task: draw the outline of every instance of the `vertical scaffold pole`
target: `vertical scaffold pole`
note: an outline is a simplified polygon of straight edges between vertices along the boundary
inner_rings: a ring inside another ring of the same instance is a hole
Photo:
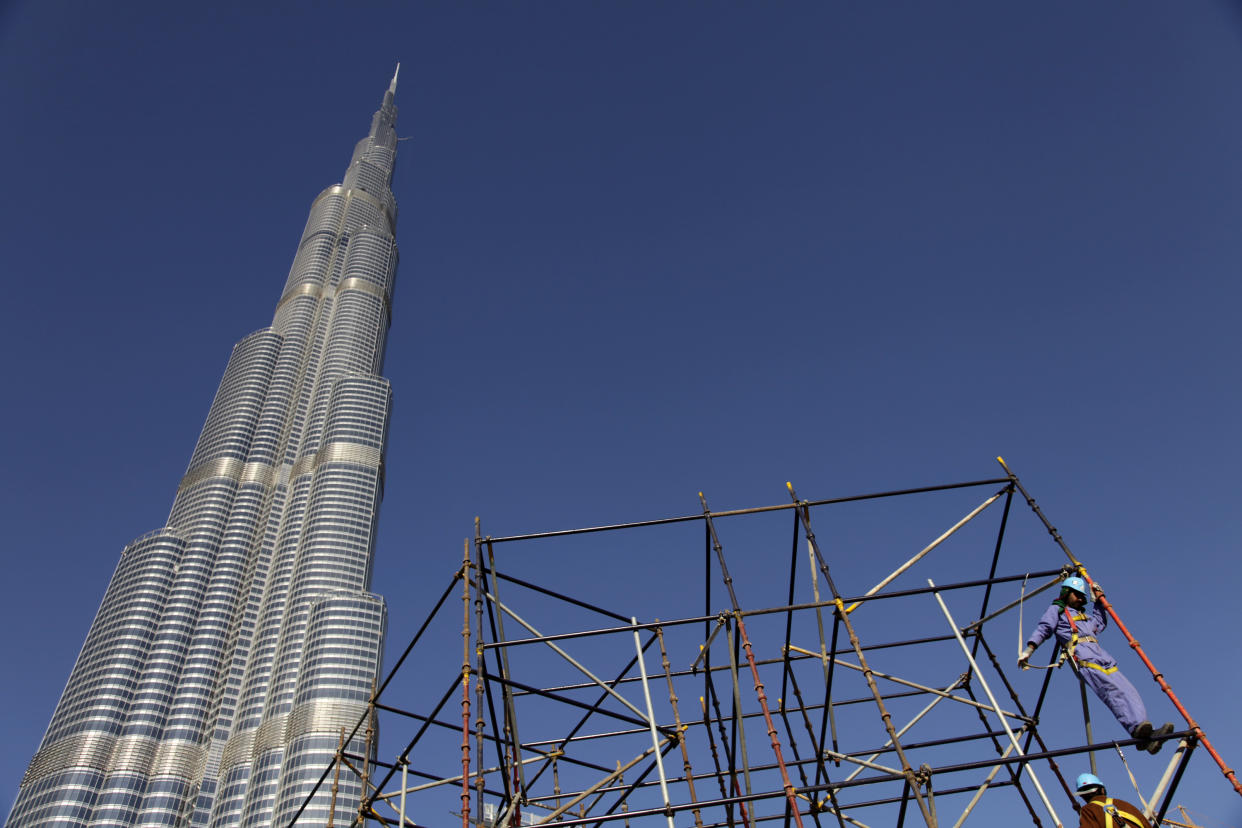
[[[366,714],[367,725],[365,733],[365,752],[363,758],[363,767],[361,777],[361,786],[362,798],[359,810],[359,823],[365,826],[368,812],[374,813],[374,795],[369,793],[370,783],[370,770],[371,755],[375,749],[375,726],[376,720],[375,705],[377,693],[377,683],[373,677],[370,697]]]
[[[829,659],[825,640],[820,591],[818,583],[818,573],[813,546],[808,541],[807,550],[810,561],[809,567],[819,640],[819,649],[825,684],[825,694],[824,711],[819,734],[818,745],[822,748],[824,741],[824,726],[826,722],[831,730],[832,748],[834,752],[838,752],[838,736],[832,702],[832,692],[835,667],[835,659]],[[823,752],[821,748],[818,755],[815,780],[817,785],[827,779],[827,770],[823,762]],[[835,653],[839,628],[839,619],[834,616],[831,650]],[[835,765],[840,768],[840,759],[835,759]],[[795,522],[799,518],[795,514]]]
[[[400,761],[401,767],[401,788],[399,800],[399,823],[401,828],[405,828],[406,822],[406,805],[408,781],[408,757],[402,757]]]
[[[822,770],[823,777],[822,781],[828,784],[826,800],[808,797],[813,805],[810,812],[817,826],[821,824],[817,814],[825,809],[823,803],[827,801],[831,803],[831,812],[836,817],[839,828],[846,828],[835,790],[831,785],[824,762],[824,753],[816,742],[814,730],[795,674],[791,670],[790,675],[792,688],[798,703],[797,710],[801,713],[804,725],[816,754],[817,777],[815,783],[817,787],[821,781],[818,775]],[[792,730],[782,710],[782,715],[785,719],[795,757],[795,762],[799,762],[798,768],[804,787],[807,787],[807,779],[796,751]]]
[[[513,812],[512,821],[516,824],[520,824],[521,807],[526,794],[525,768],[521,757],[521,744],[514,696],[509,680],[511,676],[508,648],[502,647],[497,650],[501,676],[503,680],[502,695],[504,710],[504,728],[510,753],[508,759],[511,779],[512,793],[508,808]],[[482,539],[487,554],[486,567],[478,573],[480,589],[484,589],[492,595],[487,605],[497,643],[505,642],[504,612],[499,610],[501,598],[499,587],[500,578],[496,570],[494,549],[490,537]]]
[[[480,520],[476,515],[475,522],[475,578],[480,580],[472,584],[474,592],[475,637],[476,713],[475,727],[476,771],[474,783],[476,791],[475,800],[481,825],[483,812],[485,785],[484,775],[485,729],[484,702],[492,700],[485,693],[485,681],[486,669],[484,644],[483,605],[485,590],[481,581],[482,561],[481,526]],[[500,759],[499,765],[503,768],[503,755],[499,746],[500,739],[496,739],[498,755]]]
[[[665,645],[662,627],[656,626],[656,634],[661,654],[661,664],[665,675],[669,693],[669,697],[683,760],[683,771],[687,784],[690,802],[697,803],[697,798],[691,764],[686,739],[687,728],[682,722],[679,711],[679,699],[676,693],[671,673],[671,665],[669,661]],[[696,807],[692,811],[697,828],[702,828],[701,810]]]
[[[730,658],[730,670],[732,707],[733,713],[731,724],[734,737],[731,755],[741,757],[742,772],[746,795],[751,796],[753,792],[752,787],[747,743],[739,680],[739,667],[737,656],[739,641],[734,638],[732,627],[726,626],[726,641]]]
[[[982,686],[994,710],[1014,749],[1020,756],[1025,755],[1022,750],[1016,737],[987,682],[984,678],[948,608],[938,592],[932,592],[952,630],[957,641],[970,665],[974,675]],[[1061,821],[1029,763],[1024,766],[1043,803],[1057,828],[1064,828]],[[936,585],[928,578],[928,585],[934,590]]]
[[[777,731],[770,712],[763,684],[760,678],[752,646],[746,631],[739,603],[723,555],[723,550],[713,524],[710,510],[701,491],[699,495],[706,523],[711,534],[712,542],[721,571],[722,577],[728,591],[740,638],[751,672],[757,697],[767,726],[767,730],[780,773],[789,808],[797,827],[802,828],[800,810],[794,787],[790,779],[782,753]]]
[[[1208,740],[1205,733],[1188,712],[1165,679],[1162,672],[1158,671],[1121,619],[1114,608],[1101,592],[1096,599],[1114,621],[1128,643],[1151,673],[1154,679],[1186,721],[1191,732],[1212,757],[1238,794],[1242,796],[1242,785],[1233,769],[1229,767]],[[1094,582],[1082,564],[1071,551],[1058,532],[1001,457],[996,458],[1016,487],[1026,500],[1027,504],[1041,521],[1054,540],[1067,556],[1081,576],[1094,588]]]
[[[336,756],[336,764],[331,792],[329,812],[327,828],[333,828],[337,800],[339,788],[340,770],[345,739],[344,726],[340,730],[340,734]]]
[[[470,806],[469,774],[470,754],[469,738],[470,734],[470,631],[470,543],[467,538],[464,542],[464,551],[462,564],[463,638],[462,685],[462,790],[461,794],[462,828],[469,828]]]
[[[1079,687],[1084,719],[1085,735],[1087,744],[1093,744],[1093,734],[1085,682],[1078,675],[1079,681]],[[1098,775],[1095,751],[1088,751],[1090,769],[1090,773]],[[1071,661],[1071,666],[1077,675],[1078,666]]]

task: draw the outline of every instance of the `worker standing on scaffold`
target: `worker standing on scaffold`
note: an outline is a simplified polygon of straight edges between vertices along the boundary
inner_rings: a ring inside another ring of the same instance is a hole
[[[1079,828],[1151,828],[1151,824],[1137,807],[1123,800],[1108,797],[1104,785],[1098,777],[1090,773],[1082,773],[1077,778],[1077,793],[1087,804],[1079,811],[1080,819]]]
[[[1062,582],[1060,593],[1041,617],[1018,660],[1019,667],[1026,669],[1033,651],[1053,634],[1071,660],[1078,676],[1103,702],[1132,737],[1139,740],[1137,748],[1155,755],[1164,743],[1158,738],[1170,735],[1174,728],[1169,722],[1154,731],[1139,693],[1119,669],[1115,660],[1099,643],[1096,637],[1107,625],[1107,617],[1097,600],[1089,613],[1083,610],[1087,603],[1085,579],[1072,575]],[[1096,599],[1102,594],[1097,585],[1093,585]]]

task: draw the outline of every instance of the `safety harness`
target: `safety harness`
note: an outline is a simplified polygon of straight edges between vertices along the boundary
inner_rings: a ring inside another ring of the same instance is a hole
[[[1147,828],[1144,824],[1131,815],[1124,812],[1117,808],[1112,797],[1105,797],[1103,803],[1093,801],[1089,804],[1100,805],[1105,815],[1104,828],[1114,828],[1118,825],[1125,826],[1133,826],[1137,828]]]
[[[1086,620],[1086,614],[1079,614],[1077,620],[1074,613],[1067,607],[1063,611],[1071,631],[1070,639],[1065,649],[1075,666],[1092,668],[1106,674],[1111,674],[1119,669],[1116,665],[1108,667],[1086,661],[1080,660],[1075,651],[1077,646],[1081,642],[1099,643],[1093,635],[1080,635],[1076,621],[1081,620]]]

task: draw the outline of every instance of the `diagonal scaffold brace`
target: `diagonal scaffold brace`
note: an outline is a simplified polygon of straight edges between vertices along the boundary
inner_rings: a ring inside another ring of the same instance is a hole
[[[1099,593],[1097,600],[1114,621],[1128,643],[1151,673],[1154,679],[1187,723],[1189,730],[1212,757],[1238,794],[1242,796],[1242,785],[1233,769],[1229,767],[1208,740],[1206,734],[1186,709],[1160,671],[1154,665],[1121,619],[1113,606],[1103,593]],[[1050,535],[1066,555],[1078,573],[1093,588],[1095,583],[1084,566],[1076,557],[1065,542],[1058,531],[1050,522],[1002,457],[996,457],[1013,484],[1022,495],[1031,509],[1044,525]]]

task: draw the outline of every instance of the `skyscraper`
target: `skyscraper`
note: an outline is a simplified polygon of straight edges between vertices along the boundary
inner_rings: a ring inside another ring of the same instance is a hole
[[[396,144],[395,74],[367,135],[357,144],[342,183],[325,189],[314,202],[271,324],[236,343],[164,527],[148,532],[125,547],[42,742],[22,781],[8,826],[266,826],[290,819],[336,750],[342,726],[348,732],[362,715],[380,664],[386,612],[382,598],[369,593],[391,391],[381,374],[397,261],[395,240],[396,204],[390,188]],[[360,795],[357,783],[343,778],[336,811],[347,823]],[[325,789],[306,812],[308,821],[325,824],[330,801]],[[346,747],[356,754],[365,749],[359,737]]]

